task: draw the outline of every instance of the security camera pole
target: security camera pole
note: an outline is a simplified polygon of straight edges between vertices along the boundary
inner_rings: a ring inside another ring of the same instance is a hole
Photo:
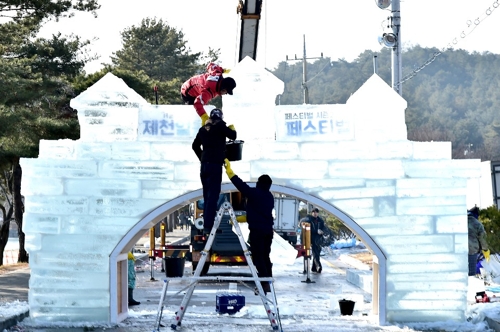
[[[391,12],[392,16],[388,18],[389,25],[387,26],[392,28],[392,33],[384,33],[379,39],[379,41],[383,46],[392,48],[392,88],[402,96],[402,70],[401,47],[402,44],[401,39],[401,27],[400,4],[400,0],[375,0],[376,5],[380,8],[384,10],[391,6]]]
[[[391,8],[392,14],[392,27],[394,35],[397,36],[396,46],[392,48],[392,83],[393,89],[401,95],[402,95],[402,85],[401,81],[402,77],[402,70],[401,47],[401,27],[400,4],[400,0],[392,0]]]

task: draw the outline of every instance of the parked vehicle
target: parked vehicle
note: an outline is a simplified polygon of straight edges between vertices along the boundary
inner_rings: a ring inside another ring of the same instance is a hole
[[[275,197],[275,210],[274,231],[278,234],[284,239],[294,246],[297,244],[297,233],[299,218],[299,202],[297,199],[289,197]]]

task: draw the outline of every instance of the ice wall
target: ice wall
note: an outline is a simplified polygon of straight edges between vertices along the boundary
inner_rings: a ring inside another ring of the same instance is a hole
[[[123,80],[115,76],[111,73],[107,73],[103,78],[70,102],[70,106],[78,111],[79,122],[80,126],[80,140],[95,141],[136,140],[137,136],[138,116],[139,107],[147,104],[146,100],[125,84]]]
[[[379,246],[387,259],[387,269],[380,274],[387,291],[382,312],[387,320],[392,322],[462,320],[466,306],[467,270],[467,246],[466,199],[468,181],[480,178],[480,160],[451,160],[451,142],[412,142],[407,140],[404,118],[406,102],[375,74],[343,105],[326,105],[274,106],[274,96],[282,92],[283,84],[251,60],[245,59],[230,72],[237,82],[234,95],[223,97],[225,120],[235,125],[239,139],[244,139],[243,160],[232,164],[235,172],[245,180],[255,180],[263,173],[270,174],[275,184],[293,188],[332,204],[351,216]],[[110,293],[115,285],[110,280],[110,254],[128,231],[150,211],[168,201],[201,187],[198,160],[190,148],[200,120],[191,106],[149,105],[119,79],[109,74],[71,102],[77,108],[82,129],[80,140],[41,141],[39,158],[22,160],[26,247],[30,254],[31,274],[29,300],[31,317],[41,321],[111,321],[117,305]]]
[[[246,57],[227,74],[235,79],[237,86],[234,90],[232,96],[225,96],[223,100],[223,109],[225,122],[232,123],[236,126],[239,137],[245,141],[254,140],[274,140],[275,130],[275,124],[273,116],[276,97],[284,91],[284,83],[268,71],[261,67],[252,58]]]

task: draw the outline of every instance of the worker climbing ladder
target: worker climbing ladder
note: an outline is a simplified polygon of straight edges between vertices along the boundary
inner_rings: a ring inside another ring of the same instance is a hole
[[[195,271],[192,277],[183,277],[183,280],[189,279],[192,282],[182,290],[187,289],[183,299],[174,317],[170,326],[172,330],[176,330],[178,326],[181,326],[182,320],[189,304],[195,288],[200,281],[236,281],[248,287],[245,282],[253,281],[256,284],[255,293],[260,296],[273,330],[281,330],[281,323],[276,295],[274,289],[272,277],[259,278],[256,268],[251,258],[251,254],[244,239],[233,209],[230,203],[226,201],[222,205],[217,213],[213,226]],[[201,276],[202,270],[208,257],[223,216],[228,213],[236,234],[243,250],[246,261],[251,271],[252,277],[239,277]],[[166,278],[164,283],[157,314],[154,331],[159,331],[169,282],[169,278]],[[269,282],[271,298],[267,297],[263,289],[261,282]]]

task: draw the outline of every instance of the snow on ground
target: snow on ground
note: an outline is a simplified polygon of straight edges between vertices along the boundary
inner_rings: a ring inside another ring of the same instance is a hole
[[[304,283],[305,277],[301,272],[303,268],[303,260],[298,258],[293,265],[279,265],[275,263],[274,269],[276,294],[280,314],[282,331],[293,332],[324,331],[353,332],[380,331],[394,332],[433,331],[462,331],[466,332],[495,331],[488,327],[485,317],[499,316],[500,310],[500,302],[490,303],[470,304],[466,313],[467,321],[461,322],[450,321],[444,322],[392,324],[385,326],[379,326],[377,316],[371,314],[370,295],[345,281],[345,277],[339,268],[343,263],[338,259],[344,254],[362,252],[366,249],[359,245],[352,248],[344,248],[325,251],[323,262],[323,271],[321,275],[312,274],[310,278],[316,283]],[[213,298],[216,290],[205,288],[196,303],[191,303],[177,331],[203,332],[224,331],[252,332],[273,331],[259,297],[244,289],[240,291],[246,296],[246,304],[236,315],[220,314],[216,312]],[[141,305],[129,309],[129,317],[114,327],[106,324],[56,322],[40,325],[30,318],[26,318],[10,331],[32,331],[47,332],[47,329],[55,329],[59,331],[106,330],[106,332],[141,331],[153,331],[158,311],[158,304],[161,291],[161,282],[156,283],[148,282],[151,277],[147,268],[143,272],[138,274],[137,298],[141,301]],[[165,305],[162,322],[163,326],[159,331],[170,331],[170,326],[180,303],[180,299]],[[16,302],[0,306],[0,316],[16,315],[29,309],[27,302]],[[352,299],[356,301],[353,316],[340,316],[338,302],[340,298]],[[191,265],[186,262],[186,275],[190,275]],[[189,284],[179,279],[179,289]],[[175,287],[172,281],[170,287]],[[327,261],[335,263],[330,265]]]
[[[350,332],[382,331],[393,332],[415,332],[419,331],[462,332],[493,332],[484,320],[484,309],[498,311],[500,307],[496,303],[486,305],[475,305],[468,311],[467,316],[472,318],[470,322],[456,322],[452,321],[446,322],[396,324],[385,326],[378,326],[377,317],[363,316],[335,316],[321,315],[312,313],[305,317],[300,316],[290,317],[282,316],[282,331],[293,332],[325,331]],[[214,318],[212,314],[186,313],[181,327],[176,330],[180,331],[205,332],[231,331],[252,332],[272,331],[269,320],[257,317],[251,317],[247,310],[243,309],[236,315],[218,315]],[[106,324],[54,322],[50,324],[39,325],[32,322],[30,318],[25,319],[10,331],[45,331],[49,328],[64,331],[83,329],[104,330],[108,332],[117,331],[153,331],[157,310],[142,310],[138,308],[129,310],[130,317],[116,326],[111,326]],[[28,304],[24,303],[14,303],[0,307],[0,311],[7,316],[17,314],[28,309]],[[169,331],[169,327],[162,327],[159,331]],[[164,312],[165,317],[172,313]],[[312,312],[315,308],[309,308]]]

